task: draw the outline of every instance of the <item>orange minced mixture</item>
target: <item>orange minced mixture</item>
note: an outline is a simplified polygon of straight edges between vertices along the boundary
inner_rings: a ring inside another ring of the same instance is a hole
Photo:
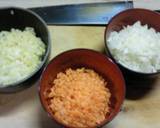
[[[69,68],[65,72],[65,73],[62,72],[58,73],[56,78],[53,82],[53,85],[51,89],[49,94],[50,104],[50,108],[54,114],[54,118],[59,122],[67,126],[69,126],[73,128],[92,128],[96,126],[105,120],[106,116],[109,112],[109,106],[111,94],[104,79],[94,71],[90,69],[81,68],[77,69],[74,70]]]

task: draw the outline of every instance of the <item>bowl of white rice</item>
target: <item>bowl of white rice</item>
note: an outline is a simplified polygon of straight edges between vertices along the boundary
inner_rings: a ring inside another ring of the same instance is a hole
[[[129,9],[122,12],[121,12],[112,18],[106,28],[105,33],[105,42],[107,54],[122,68],[122,70],[129,72],[127,73],[132,73],[145,76],[144,75],[148,76],[149,75],[158,74],[160,71],[160,15],[156,12],[150,10],[144,9],[140,9],[136,8],[138,9]]]
[[[10,7],[12,8],[4,8],[0,9],[0,48],[1,48],[0,53],[0,92],[14,92],[22,90],[32,85],[36,81],[40,74],[47,61],[49,54],[51,45],[50,42],[49,32],[45,23],[41,18],[31,11],[25,9],[14,7]]]

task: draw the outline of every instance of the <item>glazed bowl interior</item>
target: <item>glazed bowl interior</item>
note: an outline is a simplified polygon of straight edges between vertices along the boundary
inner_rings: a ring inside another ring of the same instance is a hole
[[[129,9],[122,12],[121,12],[113,17],[110,21],[106,27],[105,32],[104,38],[106,47],[106,51],[109,55],[122,69],[123,70],[128,72],[129,73],[130,73],[142,76],[146,76],[155,75],[159,73],[160,71],[158,71],[155,73],[145,73],[137,71],[132,70],[120,63],[116,61],[116,60],[111,53],[111,52],[107,44],[107,40],[109,37],[111,32],[116,31],[118,32],[128,25],[133,25],[135,22],[140,21],[142,25],[146,25],[147,24],[149,28],[151,27],[155,29],[158,32],[160,32],[160,24],[159,26],[160,20],[160,14],[159,14],[156,12],[150,10],[144,9],[134,8],[136,9]]]
[[[49,33],[47,27],[45,23],[41,18],[31,11],[28,11],[30,10],[14,7],[10,7],[8,8],[1,8],[0,11],[0,31],[4,31],[5,30],[10,31],[12,27],[13,28],[17,29],[24,30],[25,27],[33,27],[35,31],[37,37],[40,37],[45,44],[46,46],[46,50],[45,54],[42,58],[42,62],[35,71],[25,78],[21,80],[6,86],[7,87],[0,87],[0,92],[15,92],[23,89],[31,85],[33,81],[38,78],[40,71],[44,66],[46,62],[49,55],[50,49],[50,40]]]
[[[117,114],[120,110],[120,108],[125,97],[125,85],[123,77],[120,70],[119,69],[111,60],[102,54],[92,50],[84,49],[75,49],[73,50],[67,51],[59,55],[52,60],[45,69],[42,74],[40,82],[40,91],[39,89],[40,98],[42,105],[54,121],[54,115],[49,107],[49,101],[47,97],[51,87],[52,87],[52,83],[53,81],[56,77],[59,72],[64,72],[66,69],[71,68],[73,69],[85,67],[86,68],[92,69],[102,76],[108,83],[108,87],[111,91],[111,95],[110,102],[111,100],[110,109],[109,117],[108,115],[105,120],[99,125],[102,126],[112,120]],[[61,124],[61,121],[57,123]],[[65,126],[68,127],[70,126]]]

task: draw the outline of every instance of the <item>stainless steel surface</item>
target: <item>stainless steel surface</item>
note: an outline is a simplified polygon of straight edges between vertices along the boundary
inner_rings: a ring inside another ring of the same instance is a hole
[[[99,3],[81,4],[66,5],[58,6],[43,7],[31,8],[30,9],[35,12],[45,20],[47,24],[52,25],[103,25],[107,24],[110,19],[119,12],[126,9],[133,8],[133,2],[131,1],[125,1],[123,2],[113,2]]]

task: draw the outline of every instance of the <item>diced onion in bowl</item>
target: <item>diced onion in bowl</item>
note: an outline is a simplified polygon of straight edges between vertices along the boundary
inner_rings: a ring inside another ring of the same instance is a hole
[[[45,45],[40,38],[36,37],[36,33],[35,33],[33,28],[29,27],[27,27],[23,30],[25,31],[22,31],[18,29],[11,29],[11,31],[1,31],[0,34],[0,49],[1,47],[0,54],[0,86],[3,87],[13,83],[19,81],[23,79],[29,75],[33,72],[34,72],[41,62],[42,61],[42,57],[45,53]]]
[[[107,41],[111,54],[113,55],[117,62],[132,70],[144,73],[153,73],[158,71],[156,70],[160,70],[160,32],[156,32],[153,28],[148,28],[148,25],[141,25],[140,21],[137,21],[137,22],[130,26],[129,25],[118,32],[111,32],[111,33]]]

